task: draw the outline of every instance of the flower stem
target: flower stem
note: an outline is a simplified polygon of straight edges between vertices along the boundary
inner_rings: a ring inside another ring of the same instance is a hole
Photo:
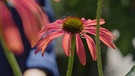
[[[96,39],[95,37],[96,41],[96,45],[97,55],[97,63],[99,76],[103,76],[102,64],[101,55],[100,46],[99,35],[100,25],[100,21],[102,9],[102,4],[103,0],[98,0],[97,5],[96,19],[97,19],[96,32]]]
[[[72,74],[73,65],[74,61],[74,57],[75,45],[75,36],[72,37],[71,46],[71,52],[68,62],[68,66],[66,76],[71,76]]]
[[[12,69],[15,76],[22,76],[22,73],[17,62],[15,57],[13,53],[7,48],[3,39],[2,36],[0,36],[0,41],[2,45],[4,53],[5,53],[5,57],[6,56],[9,63]],[[0,34],[1,35],[1,32]]]

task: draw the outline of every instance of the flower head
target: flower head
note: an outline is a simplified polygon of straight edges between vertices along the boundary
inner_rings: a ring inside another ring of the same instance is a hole
[[[44,55],[44,52],[47,46],[53,39],[63,35],[62,44],[64,51],[67,56],[70,56],[71,50],[71,40],[73,35],[75,35],[76,39],[76,48],[77,54],[79,58],[81,64],[85,65],[86,61],[86,56],[84,46],[82,40],[82,38],[85,38],[86,41],[91,55],[94,61],[95,59],[96,61],[96,50],[94,41],[90,36],[90,34],[95,35],[96,35],[96,20],[89,20],[91,19],[86,20],[83,18],[79,19],[81,18],[73,17],[68,17],[65,19],[57,20],[53,23],[48,24],[47,29],[43,29],[40,31],[39,31],[38,35],[33,41],[32,46],[37,46],[37,51],[36,49],[35,54],[41,50],[42,50],[42,55]],[[101,41],[107,45],[108,46],[112,48],[115,48],[115,46],[112,41],[112,40],[114,37],[110,31],[102,27],[100,27],[100,32],[99,30],[100,35],[99,37]],[[103,19],[100,20],[100,25],[104,24],[105,23]],[[41,39],[41,38],[43,34],[47,34],[46,35],[45,37]]]
[[[75,17],[70,17],[66,18],[66,19],[63,23],[62,28],[63,30],[73,34],[81,32],[83,29],[83,24],[82,26],[83,23],[79,18]]]
[[[23,48],[23,43],[21,39],[20,31],[17,26],[15,21],[14,20],[10,9],[9,9],[10,7],[15,9],[21,18],[22,24],[23,24],[23,28],[22,28],[24,31],[25,35],[29,41],[30,43],[32,39],[32,37],[35,37],[36,33],[40,30],[42,26],[46,25],[48,22],[48,17],[46,15],[38,5],[37,3],[32,0],[0,0],[0,11],[3,11],[1,12],[0,13],[0,34],[3,34],[1,35],[0,36],[3,37],[4,41],[6,44],[7,48],[11,50],[13,52],[17,54],[21,54],[23,52],[24,46]]]
[[[56,2],[60,2],[62,0],[53,0]]]

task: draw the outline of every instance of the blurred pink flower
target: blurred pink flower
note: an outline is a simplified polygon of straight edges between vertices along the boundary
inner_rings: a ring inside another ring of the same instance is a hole
[[[12,16],[10,12],[6,6],[4,2],[0,1],[0,11],[3,11],[1,12],[0,13],[0,32],[3,34],[0,36],[3,36],[5,43],[9,49],[13,52],[17,54],[19,54],[23,52],[23,45],[21,39],[21,35],[20,37],[19,31],[16,26],[12,18]]]
[[[36,33],[44,26],[48,23],[48,18],[47,16],[39,6],[32,0],[7,0],[7,3],[11,4],[9,5],[15,8],[19,14],[21,18],[23,26],[24,31],[26,36],[30,43],[33,37],[35,37]],[[0,32],[1,32],[6,44],[9,49],[13,52],[18,54],[22,53],[23,49],[23,46],[19,30],[18,29],[16,26],[17,26],[14,21],[12,17],[12,15],[10,11],[7,6],[5,1],[2,1],[0,0],[0,11],[3,11],[1,12],[0,13]]]
[[[29,41],[31,42],[31,41],[36,34],[41,28],[41,27],[46,25],[48,22],[48,17],[47,16],[43,11],[36,3],[34,0],[14,0],[14,6],[21,17],[22,21],[25,34]]]
[[[56,2],[60,2],[62,0],[53,0]]]
[[[63,35],[62,44],[64,51],[67,56],[70,56],[71,50],[71,40],[73,35],[75,35],[76,39],[76,48],[77,54],[79,58],[81,64],[85,65],[86,63],[86,56],[84,47],[83,43],[81,39],[83,38],[86,39],[87,44],[91,55],[94,61],[95,59],[96,61],[96,49],[95,44],[93,40],[90,36],[90,34],[95,35],[96,35],[96,26],[95,26],[97,21],[95,20],[89,20],[91,19],[86,20],[83,18],[79,19],[81,18],[73,17],[68,17],[65,19],[57,20],[54,22],[47,25],[47,29],[43,29],[40,31],[39,32],[37,38],[36,36],[32,43],[32,46],[37,46],[37,51],[36,49],[35,54],[41,50],[42,50],[42,55],[44,55],[44,52],[47,46],[53,39]],[[112,48],[115,48],[115,46],[112,41],[112,40],[114,37],[112,33],[108,30],[102,27],[100,27],[100,40],[108,46]],[[100,20],[100,25],[104,24],[105,23],[103,19]],[[45,37],[41,39],[41,38],[43,34],[47,35]]]

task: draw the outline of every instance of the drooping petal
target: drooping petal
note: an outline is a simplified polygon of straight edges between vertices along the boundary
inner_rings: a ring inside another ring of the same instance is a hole
[[[36,34],[38,35],[34,37],[31,42],[31,47],[33,48],[38,42],[42,37],[44,33],[45,34],[46,31],[45,30],[41,30]]]
[[[114,49],[116,48],[116,47],[112,41],[112,40],[107,34],[103,33],[101,33],[100,36],[100,40],[108,46]]]
[[[10,12],[3,1],[0,1],[0,11],[3,11],[1,12],[0,13],[0,21],[1,23],[0,28],[0,32],[2,32],[3,37],[7,46],[8,50],[9,49],[16,54],[21,54],[22,53],[24,48],[22,42],[20,34],[18,28],[16,26],[15,22],[13,20],[12,16]]]
[[[100,27],[100,32],[102,32],[110,36],[110,38],[115,39],[115,37],[110,31],[105,28]]]
[[[44,54],[44,52],[47,46],[53,39],[58,37],[64,34],[65,33],[59,32],[53,32],[51,33],[46,36],[39,42],[37,46],[37,51],[36,49],[35,54],[40,51],[41,48],[42,51],[42,57]]]
[[[32,39],[41,28],[43,26],[47,24],[48,23],[47,20],[48,19],[47,16],[45,18],[45,14],[43,14],[42,10],[41,12],[39,7],[38,9],[38,7],[34,2],[33,0],[14,0],[14,6],[17,11],[19,14],[22,20],[24,30],[26,37],[29,39],[30,43]],[[43,20],[45,21],[42,21]]]
[[[114,39],[115,39],[114,35],[108,30],[106,28],[100,27],[100,30],[99,31],[107,34]],[[94,26],[86,26],[84,31],[87,30],[92,31],[94,33],[95,32],[96,34],[96,27]]]
[[[62,46],[64,51],[67,56],[71,55],[69,54],[71,50],[70,47],[71,40],[70,36],[71,38],[70,34],[66,33],[65,33],[62,39]]]
[[[85,65],[86,63],[86,56],[84,47],[81,39],[79,35],[80,34],[76,34],[76,48],[77,54],[79,58],[81,64]]]
[[[60,25],[63,25],[61,24],[54,23],[56,24],[52,23],[51,23],[49,24],[48,25],[46,30],[49,31],[53,31],[62,30],[60,27]]]
[[[95,44],[92,38],[86,34],[84,34],[84,36],[86,40],[90,53],[94,61],[95,59],[96,61],[96,49]]]
[[[26,36],[29,40],[30,42],[32,35],[32,31],[33,29],[35,33],[35,31],[34,27],[30,27],[33,25],[34,22],[34,26],[37,27],[35,25],[37,25],[37,23],[33,15],[30,11],[25,5],[27,5],[27,2],[24,6],[24,1],[23,0],[17,1],[19,0],[14,0],[15,6],[14,6],[17,11],[19,14],[22,20],[24,31]],[[40,27],[36,28],[36,29],[40,29],[38,28]]]
[[[50,23],[49,22],[48,16],[47,15],[45,10],[44,12],[38,4],[37,6],[37,3],[35,1],[31,0],[29,0],[29,4],[28,5],[32,4],[31,5],[31,6],[30,8],[30,6],[27,6],[31,9],[32,6],[33,7],[35,7],[32,9],[36,8],[34,9],[36,10],[30,10],[34,12],[32,13],[35,13],[36,17],[39,22],[40,24],[41,22],[41,28],[43,25],[46,29],[46,24]]]
[[[31,46],[33,47],[37,44],[35,43],[39,43],[37,42],[42,38],[43,34],[45,34],[49,32],[56,31],[54,32],[59,31],[63,30],[60,28],[59,29],[59,25],[63,25],[61,24],[57,24],[59,23],[53,24],[55,23],[49,23],[51,24],[47,24],[47,27],[42,29],[38,32],[36,37],[33,38],[31,42]]]
[[[112,38],[114,38],[113,34],[108,31],[107,32],[105,31],[100,30],[99,34],[100,33],[99,39],[108,46],[115,49],[116,47],[112,41]],[[83,30],[86,32],[91,34],[96,35],[96,30]],[[107,29],[106,28],[106,30],[107,30]]]
[[[84,21],[84,26],[96,25],[97,21],[96,19],[94,20],[92,20],[88,19],[88,21],[87,19],[85,23]],[[100,23],[99,24],[101,25],[105,23],[104,19],[100,19]]]
[[[62,23],[66,20],[63,19],[59,19],[54,22],[55,23],[60,24],[64,24]]]
[[[60,30],[59,29],[63,30],[61,29],[64,21],[63,19],[59,20],[61,19],[55,21],[55,22],[48,24],[47,29],[48,30],[58,30],[56,29]]]

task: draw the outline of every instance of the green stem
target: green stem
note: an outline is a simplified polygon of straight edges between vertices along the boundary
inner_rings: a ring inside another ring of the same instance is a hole
[[[2,36],[1,36],[0,37],[0,41],[2,45],[4,53],[5,53],[5,57],[6,56],[9,63],[12,69],[15,76],[22,76],[22,73],[17,62],[15,57],[13,53],[7,48],[3,39]],[[3,35],[1,33],[0,33],[0,35]]]
[[[96,45],[97,55],[97,63],[99,76],[103,76],[102,64],[101,55],[100,46],[99,35],[100,25],[100,21],[102,9],[102,4],[103,0],[98,0],[97,5],[96,19],[97,19],[96,32],[96,39],[95,37],[96,41]]]
[[[66,76],[71,76],[72,74],[73,65],[74,61],[74,57],[75,45],[75,36],[72,37],[71,46],[71,52],[68,62],[68,66]]]

